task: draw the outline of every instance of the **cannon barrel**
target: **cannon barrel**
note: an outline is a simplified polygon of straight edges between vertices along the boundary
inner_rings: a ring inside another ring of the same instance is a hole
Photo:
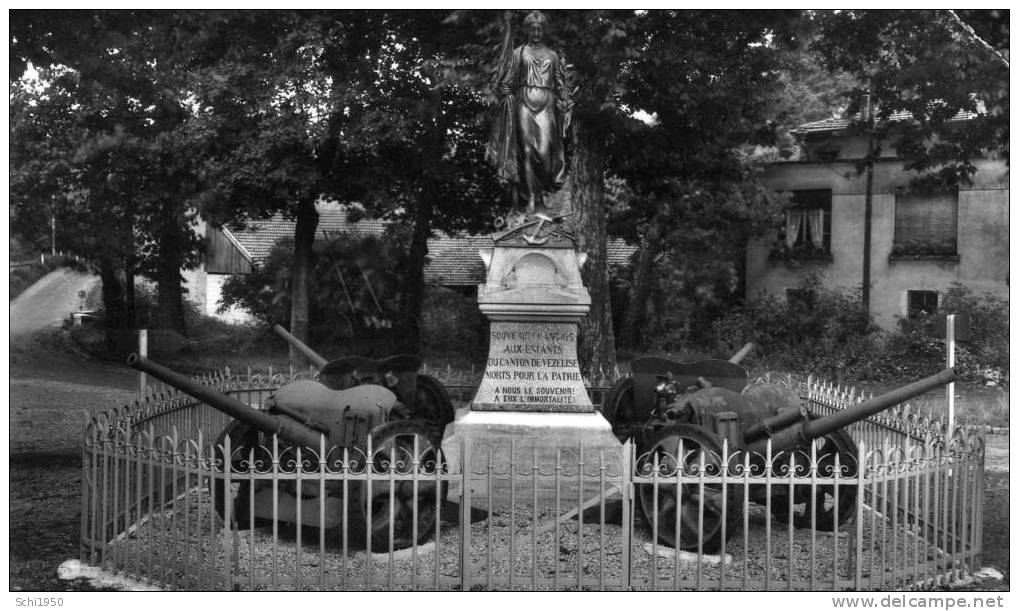
[[[738,364],[755,348],[755,344],[752,342],[748,342],[743,345],[739,351],[734,354],[728,359],[730,363]]]
[[[803,446],[811,441],[848,426],[915,397],[953,382],[958,377],[954,368],[949,368],[929,377],[862,402],[857,405],[830,415],[807,421],[800,421],[771,435],[772,449],[773,453]],[[763,454],[766,449],[768,437],[751,442],[747,447],[749,451]]]
[[[273,327],[276,332],[279,335],[295,348],[317,368],[322,369],[328,362],[326,359],[317,353],[304,343],[290,333],[280,325],[277,324]]]
[[[290,418],[266,413],[247,405],[235,398],[202,385],[164,366],[136,354],[130,354],[126,362],[129,366],[144,372],[169,385],[174,387],[217,410],[237,420],[247,423],[261,431],[299,445],[314,448],[319,448],[321,434],[312,428],[294,421]]]
[[[805,406],[800,406],[785,409],[772,416],[761,421],[756,424],[749,427],[743,431],[743,438],[746,443],[750,443],[768,435],[774,431],[778,431],[792,425],[809,419],[809,413]]]

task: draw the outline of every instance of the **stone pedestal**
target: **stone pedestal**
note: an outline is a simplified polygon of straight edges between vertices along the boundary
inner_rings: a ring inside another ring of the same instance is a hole
[[[543,471],[554,467],[558,458],[569,473],[575,473],[582,458],[586,473],[593,475],[598,474],[601,461],[607,467],[607,476],[618,475],[621,466],[623,447],[612,432],[610,424],[598,412],[576,413],[494,411],[461,410],[452,425],[448,426],[442,445],[448,464],[461,465],[465,453],[469,454],[472,470],[477,474],[485,472],[490,464],[494,472],[507,473],[512,462],[516,471],[526,473],[537,463]]]
[[[575,472],[582,451],[586,468],[595,468],[600,458],[618,469],[623,448],[612,432],[610,424],[595,409],[586,390],[577,359],[578,324],[589,310],[591,299],[579,275],[586,256],[576,252],[574,239],[562,224],[540,216],[494,236],[494,251],[481,253],[487,268],[486,283],[479,288],[479,308],[491,322],[489,355],[481,382],[468,410],[462,410],[448,429],[442,446],[447,454],[468,451],[473,472],[486,469],[491,454],[492,468],[503,473],[511,461],[519,468],[531,468],[535,462],[545,468],[554,467],[557,456]]]
[[[483,378],[471,406],[471,410],[490,411],[564,412],[590,413],[595,411],[587,392],[579,370],[576,348],[578,327],[576,323],[560,322],[522,322],[492,321],[490,327],[490,349]]]

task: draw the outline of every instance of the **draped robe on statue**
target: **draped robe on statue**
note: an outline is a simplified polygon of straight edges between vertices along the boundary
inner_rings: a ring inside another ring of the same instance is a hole
[[[496,169],[499,180],[511,184],[521,202],[541,202],[544,193],[554,191],[562,186],[566,172],[563,139],[563,126],[564,116],[570,105],[564,58],[545,46],[533,46],[528,44],[516,48],[506,62],[501,66],[496,78],[496,89],[504,94],[500,101],[487,154]]]

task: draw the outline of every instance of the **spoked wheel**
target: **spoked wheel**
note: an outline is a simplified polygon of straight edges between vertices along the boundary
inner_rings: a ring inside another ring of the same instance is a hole
[[[433,535],[439,507],[445,498],[449,483],[435,480],[435,474],[445,472],[445,464],[440,447],[441,439],[436,428],[420,420],[405,420],[386,423],[372,430],[371,472],[377,475],[364,485],[361,504],[371,536],[371,550],[377,552],[401,549],[412,546],[415,541],[420,544]],[[393,480],[385,479],[384,474],[391,474]]]
[[[858,489],[855,483],[848,481],[837,486],[833,484],[817,484],[812,495],[810,484],[794,484],[792,524],[798,528],[809,528],[813,525],[818,531],[831,531],[845,523],[855,512]],[[839,478],[853,478],[857,476],[859,467],[857,445],[845,431],[837,430],[819,439],[816,453],[818,478],[834,478],[837,455],[839,463]],[[779,486],[773,488],[774,495],[771,501],[771,512],[774,517],[787,524],[789,519],[789,501],[787,490]],[[795,450],[796,471],[799,476],[805,476],[810,472],[810,448]],[[789,456],[784,454],[776,459],[775,469],[788,468]],[[836,486],[838,495],[836,508]]]
[[[453,421],[455,414],[451,399],[445,388],[436,378],[423,374],[417,374],[416,379],[415,399],[413,413],[414,418],[425,420],[441,428]]]
[[[634,389],[634,381],[632,377],[628,376],[617,381],[607,394],[601,412],[603,416],[611,425],[614,433],[621,442],[625,442],[631,435],[628,425],[633,425]]]
[[[222,519],[225,515],[225,502],[232,502],[231,519],[236,527],[243,530],[262,525],[266,520],[251,519],[250,482],[241,478],[241,473],[247,473],[253,450],[253,459],[264,468],[271,464],[271,458],[267,450],[259,445],[259,431],[251,425],[235,420],[228,424],[216,440],[217,459],[222,460],[220,447],[224,446],[226,439],[229,435],[231,447],[231,472],[236,474],[235,481],[239,480],[236,496],[225,488],[225,480],[221,478],[213,478],[216,512]]]
[[[651,433],[643,444],[637,466],[639,475],[653,475],[657,464],[658,484],[639,484],[637,492],[643,513],[661,543],[687,551],[718,552],[724,539],[733,536],[740,526],[743,507],[742,492],[738,485],[728,485],[724,491],[720,483],[697,483],[701,470],[701,457],[703,453],[703,472],[706,477],[719,477],[723,469],[721,443],[713,433],[697,426],[686,424],[671,424]],[[675,477],[681,469],[684,479],[691,482],[677,486]]]

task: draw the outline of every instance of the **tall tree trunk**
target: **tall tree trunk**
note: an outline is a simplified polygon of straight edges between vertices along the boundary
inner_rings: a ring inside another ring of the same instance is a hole
[[[290,332],[298,339],[307,344],[309,340],[310,299],[311,289],[310,285],[313,262],[313,245],[319,219],[314,200],[310,199],[300,203],[296,219],[294,253],[291,288],[291,317]],[[291,346],[288,353],[291,362],[302,362],[303,357],[297,349]]]
[[[174,330],[183,335],[188,334],[184,312],[181,269],[184,263],[185,238],[182,227],[177,223],[172,214],[166,214],[161,229],[157,275],[158,310],[160,326]]]
[[[123,328],[128,329],[135,329],[137,325],[137,305],[135,285],[135,274],[137,266],[137,257],[134,250],[133,235],[133,225],[128,222],[125,232],[123,243],[126,253],[123,260],[124,266],[124,280],[125,314]]]
[[[107,352],[116,354],[126,347],[121,345],[122,334],[125,310],[124,297],[114,260],[105,254],[101,254],[98,263],[104,311],[105,340]]]
[[[424,271],[428,250],[427,241],[430,234],[431,220],[435,205],[433,190],[428,185],[422,189],[418,200],[412,237],[408,255],[408,265],[403,287],[402,306],[403,311],[412,321],[406,330],[404,349],[413,352],[420,350],[421,334],[420,324],[423,307],[425,286]]]
[[[604,178],[605,159],[602,139],[579,121],[575,121],[574,133],[575,145],[572,161],[572,204],[579,251],[588,255],[582,271],[582,277],[592,301],[589,315],[581,322],[578,355],[582,370],[593,378],[612,374],[616,366],[607,259],[607,229]]]
[[[425,289],[424,272],[428,250],[427,241],[430,235],[431,221],[439,193],[433,181],[426,180],[418,195],[412,238],[408,254],[409,259],[402,292],[402,308],[404,313],[410,320],[403,338],[404,349],[410,352],[418,352],[421,347],[421,323]],[[435,87],[427,97],[431,119],[429,129],[421,150],[423,157],[423,167],[428,167],[442,159],[445,132],[440,123],[441,90]]]
[[[133,256],[129,256],[125,262],[124,269],[124,276],[125,314],[123,327],[127,329],[134,329],[137,325],[137,304],[135,282],[135,264]]]
[[[740,236],[735,249],[735,255],[733,259],[737,277],[735,293],[737,302],[742,304],[746,302],[747,296],[747,268],[748,248],[750,236]]]
[[[660,231],[657,225],[657,216],[651,222],[647,231],[643,237],[641,247],[628,296],[626,309],[619,334],[620,343],[632,347],[639,347],[643,340],[642,334],[648,303],[654,283],[652,272],[661,248]]]

